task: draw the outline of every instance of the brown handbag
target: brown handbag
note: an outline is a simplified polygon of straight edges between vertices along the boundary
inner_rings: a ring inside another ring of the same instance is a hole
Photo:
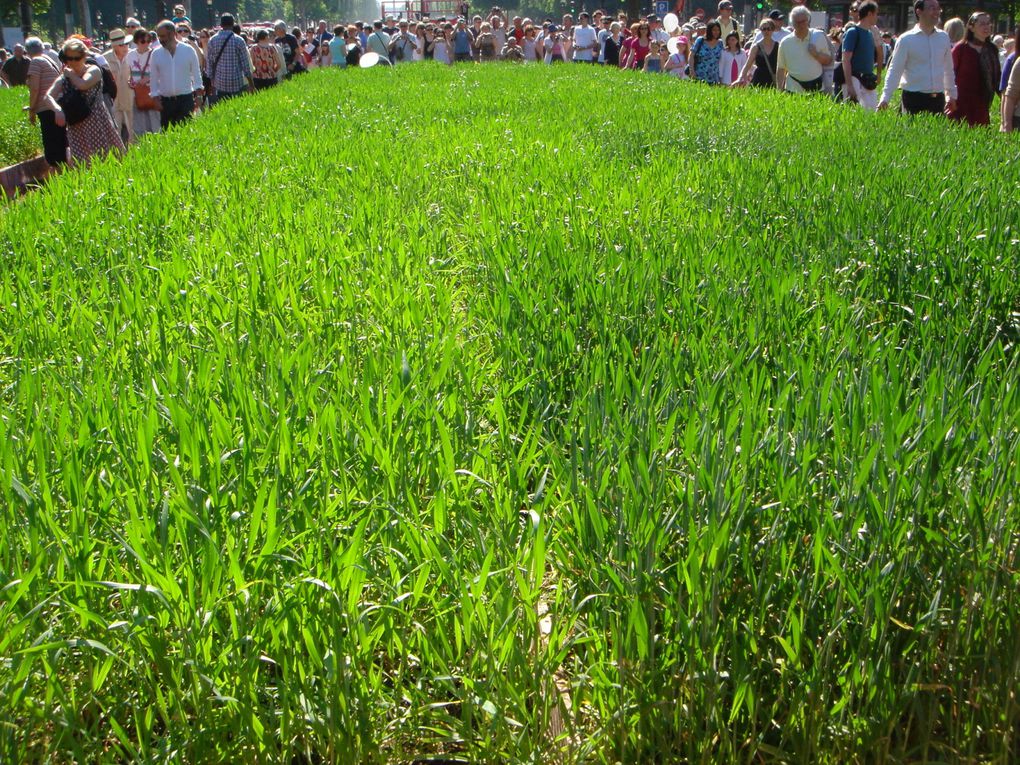
[[[158,110],[157,102],[150,94],[150,83],[140,80],[134,87],[134,92],[135,106],[140,111]],[[148,72],[149,64],[152,54],[151,50],[141,71],[143,75]]]

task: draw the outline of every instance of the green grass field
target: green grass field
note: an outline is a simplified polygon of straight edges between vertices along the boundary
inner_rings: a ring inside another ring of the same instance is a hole
[[[41,154],[41,140],[39,126],[29,124],[26,114],[21,108],[29,104],[29,94],[27,88],[17,87],[15,88],[0,88],[0,167],[6,167]]]
[[[62,176],[0,218],[0,762],[797,762],[1013,762],[1020,752],[1020,507],[1018,176],[988,173],[983,158],[1017,154],[1015,138],[764,93],[726,92],[633,73],[578,68],[435,67],[313,73],[274,91],[231,102],[182,131],[145,142],[126,157]]]

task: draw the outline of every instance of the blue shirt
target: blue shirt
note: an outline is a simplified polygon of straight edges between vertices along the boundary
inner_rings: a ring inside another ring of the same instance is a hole
[[[346,67],[346,41],[343,37],[335,36],[328,43],[332,64],[335,66]]]
[[[852,53],[851,67],[852,73],[857,74],[863,73],[870,74],[875,72],[875,50],[874,39],[870,31],[855,26],[848,30],[842,41],[842,49],[844,53],[848,51]]]
[[[454,54],[471,54],[471,35],[465,30],[456,30],[453,35],[454,41]]]
[[[1002,72],[999,91],[1002,93],[1007,89],[1010,74],[1016,58],[1016,53],[1014,52],[1008,55],[1005,60],[1002,68]]]

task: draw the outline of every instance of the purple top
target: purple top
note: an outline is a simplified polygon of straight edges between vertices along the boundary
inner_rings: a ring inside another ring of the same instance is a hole
[[[999,92],[1002,93],[1006,90],[1011,70],[1013,66],[1016,57],[1016,53],[1014,52],[1008,55],[1004,62],[1002,72],[1000,83]]]

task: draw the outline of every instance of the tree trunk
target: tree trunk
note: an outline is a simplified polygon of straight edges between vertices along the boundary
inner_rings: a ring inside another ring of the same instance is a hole
[[[79,21],[85,37],[93,38],[93,30],[90,5],[89,0],[78,0],[78,5]]]
[[[33,24],[32,13],[32,5],[30,0],[20,0],[19,5],[21,26],[23,35],[27,38],[32,31]]]

